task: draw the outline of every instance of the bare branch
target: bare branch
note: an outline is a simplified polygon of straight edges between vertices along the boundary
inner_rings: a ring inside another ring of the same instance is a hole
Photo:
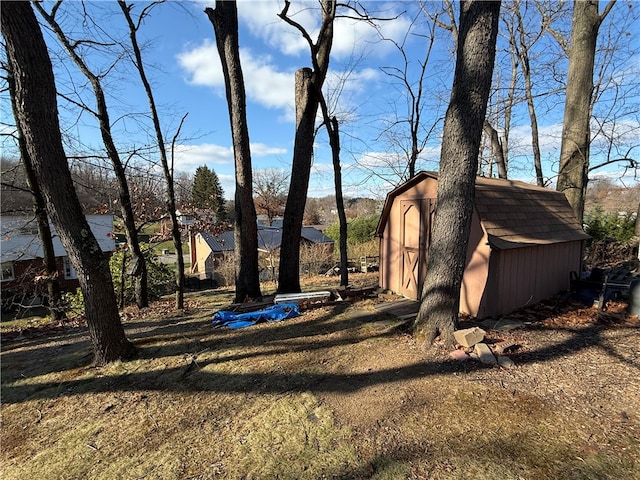
[[[175,148],[175,144],[179,136],[182,127],[185,120],[188,115],[188,111],[182,117],[178,127],[175,134],[172,139],[171,146],[171,160],[170,175],[172,179],[174,175],[174,168]]]
[[[304,27],[300,24],[291,19],[288,15],[288,11],[290,6],[290,0],[285,0],[285,4],[282,11],[277,15],[284,21],[298,30],[309,45],[312,52],[315,52],[315,45],[313,41],[308,33]]]

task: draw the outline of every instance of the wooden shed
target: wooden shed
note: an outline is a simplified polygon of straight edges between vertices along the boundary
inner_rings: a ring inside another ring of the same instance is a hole
[[[477,177],[471,230],[467,253],[467,261],[460,294],[460,311],[481,318],[505,314],[523,306],[537,302],[569,288],[571,272],[580,273],[584,240],[590,238],[583,231],[563,193],[517,181],[493,179]],[[380,287],[397,293],[411,299],[419,299],[426,271],[428,249],[437,193],[437,173],[421,172],[388,194],[376,233],[380,238]]]

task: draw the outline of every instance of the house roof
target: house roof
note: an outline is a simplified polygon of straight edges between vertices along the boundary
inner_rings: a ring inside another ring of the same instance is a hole
[[[205,232],[199,233],[214,253],[230,251],[234,251],[234,233],[231,229],[215,235]],[[280,246],[282,239],[282,230],[277,228],[258,226],[258,249],[264,251],[272,251],[276,249]],[[301,237],[312,243],[335,243],[332,239],[313,227],[302,227]]]
[[[3,215],[0,221],[0,257],[2,262],[31,260],[43,257],[43,247],[39,237],[36,223],[33,215]],[[86,218],[90,228],[103,252],[111,252],[115,250],[115,237],[113,233],[113,215],[87,215]],[[50,224],[55,257],[67,256],[64,248],[54,226]]]
[[[564,194],[556,191],[518,181],[477,177],[474,204],[482,226],[487,235],[489,243],[495,249],[505,249],[582,240],[589,238],[576,218]],[[388,217],[394,198],[405,191],[428,178],[437,179],[437,174],[432,172],[420,172],[411,179],[388,194],[376,234],[381,235]]]
[[[214,253],[232,251],[234,250],[234,230],[226,230],[228,231],[223,231],[215,235],[207,232],[200,232],[200,234],[203,239]]]

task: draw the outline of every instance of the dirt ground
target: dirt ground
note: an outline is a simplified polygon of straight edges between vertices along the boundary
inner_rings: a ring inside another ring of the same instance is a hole
[[[215,290],[189,294],[186,311],[176,314],[169,302],[159,302],[143,313],[130,308],[122,317],[128,335],[141,351],[137,359],[101,368],[91,367],[91,351],[82,322],[2,329],[2,470],[4,479],[43,478],[345,478],[480,478],[538,479],[543,478],[640,478],[640,322],[624,312],[625,304],[609,304],[606,312],[577,305],[548,302],[510,315],[524,327],[506,331],[487,330],[487,344],[509,341],[514,346],[506,353],[516,366],[508,368],[452,360],[443,348],[422,353],[409,333],[407,322],[376,310],[377,296],[305,309],[298,318],[236,330],[211,327],[211,314],[230,301],[230,292]],[[461,328],[479,324],[470,318],[461,321]]]

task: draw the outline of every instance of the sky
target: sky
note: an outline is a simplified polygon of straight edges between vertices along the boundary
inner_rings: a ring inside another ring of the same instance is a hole
[[[347,196],[382,198],[400,181],[392,166],[402,162],[398,155],[407,131],[398,127],[407,114],[406,91],[389,73],[406,65],[395,44],[404,44],[410,82],[416,83],[419,62],[425,59],[432,24],[419,14],[417,2],[364,1],[369,14],[383,20],[376,21],[377,29],[366,22],[343,18],[336,19],[329,75],[324,89],[334,112],[340,121],[344,191]],[[159,107],[166,143],[170,143],[183,116],[188,113],[176,142],[175,170],[190,173],[203,164],[216,171],[228,200],[234,197],[234,162],[224,84],[213,28],[203,10],[214,2],[169,2],[155,7],[139,29],[140,41],[144,43],[143,56]],[[253,169],[280,168],[290,170],[295,129],[294,76],[297,69],[311,66],[309,46],[299,32],[276,16],[285,4],[279,0],[244,0],[238,1],[240,50],[247,97],[247,110]],[[146,98],[138,77],[125,57],[112,67],[118,46],[85,45],[81,50],[94,71],[107,72],[103,80],[118,148],[129,151],[152,143]],[[435,38],[425,73],[423,137],[428,137],[417,168],[437,171],[441,131],[451,86],[454,61],[451,33],[435,26]],[[58,14],[62,26],[72,39],[84,38],[83,28],[107,44],[128,39],[124,19],[115,2],[86,2],[91,21],[83,20],[80,2],[64,2]],[[564,102],[561,93],[537,98],[545,176],[552,180],[557,167]],[[59,106],[68,155],[89,154],[102,149],[95,119],[86,113],[79,113],[74,103],[61,99]],[[619,1],[610,23],[627,33],[629,53],[612,66],[612,76],[625,85],[639,73],[638,12],[640,4]],[[510,176],[529,182],[535,179],[531,159],[530,121],[524,102],[515,107],[510,139]],[[50,49],[59,93],[68,98],[85,98],[89,106],[93,103],[86,82],[63,54],[49,28],[43,28]],[[615,114],[616,126],[610,128],[619,138],[619,148],[640,160],[639,98],[637,93],[626,98],[624,113]],[[321,132],[316,139],[309,197],[333,195],[333,170],[327,136]],[[315,38],[320,18],[317,1],[292,2],[290,15]],[[545,58],[552,49],[549,38],[536,44],[535,57],[555,66],[559,79],[566,75],[566,60]],[[509,58],[504,46],[504,30],[502,22],[495,77],[503,81]],[[599,173],[617,178],[623,174],[622,165],[614,165]],[[2,124],[12,123],[3,96]],[[600,147],[592,152],[592,164],[605,158]],[[5,139],[2,144],[3,155],[11,155],[13,146]],[[136,17],[146,2],[135,2],[132,14]],[[496,123],[499,127],[499,107],[495,105]],[[439,3],[427,2],[427,9],[434,9]],[[603,109],[611,103],[603,94]],[[532,15],[532,33],[538,27]],[[626,176],[627,185],[636,182]]]

